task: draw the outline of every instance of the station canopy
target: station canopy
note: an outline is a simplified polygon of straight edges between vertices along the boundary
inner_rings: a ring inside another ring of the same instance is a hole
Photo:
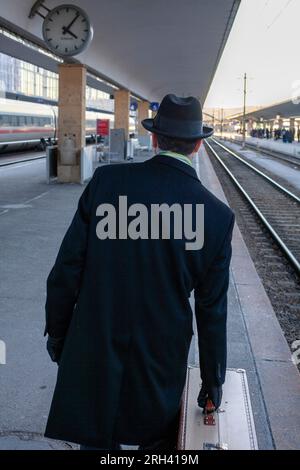
[[[130,90],[133,95],[151,101],[160,101],[165,94],[170,92],[182,96],[194,95],[204,102],[224,48],[241,0],[83,0],[67,0],[65,3],[78,5],[88,13],[94,28],[94,39],[86,51],[76,56],[75,60],[87,65],[89,72],[117,86]],[[31,0],[0,0],[0,26],[13,31],[26,39],[45,47],[42,38],[42,18],[36,15],[29,19],[30,11],[35,2]],[[36,64],[39,60],[36,51],[28,49],[21,52],[21,45],[1,36],[0,41],[0,52],[5,52]],[[46,56],[42,56],[40,65],[51,70],[57,68],[57,62]],[[51,9],[63,3],[56,0],[44,0],[43,4]],[[105,91],[110,91],[109,87],[98,84]]]
[[[278,117],[287,119],[290,118],[300,118],[300,98],[295,96],[295,99],[282,102],[271,105],[246,114],[246,119],[252,119],[257,121],[264,120],[273,120],[278,118]],[[243,115],[241,114],[235,116],[236,119],[242,119]]]

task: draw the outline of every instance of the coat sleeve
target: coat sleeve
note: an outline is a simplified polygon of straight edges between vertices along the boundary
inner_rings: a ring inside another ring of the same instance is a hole
[[[229,282],[229,269],[232,252],[231,242],[234,223],[234,217],[233,213],[230,224],[220,249],[209,269],[204,281],[201,282],[195,289],[195,313],[197,326],[199,351],[200,366],[202,382],[209,386],[220,386],[225,382],[227,351],[226,324],[227,322],[227,293]]]
[[[72,221],[64,237],[61,245],[54,265],[47,279],[46,318],[46,324],[44,332],[44,336],[48,333],[51,337],[63,338],[66,334],[79,293],[87,248],[88,234],[94,195],[97,182],[98,169],[84,190],[79,200],[77,209]]]

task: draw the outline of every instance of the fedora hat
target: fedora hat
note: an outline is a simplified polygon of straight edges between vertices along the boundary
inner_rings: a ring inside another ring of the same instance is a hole
[[[142,120],[142,124],[145,129],[153,133],[184,140],[194,140],[207,138],[213,134],[213,128],[203,125],[203,119],[201,105],[198,99],[194,97],[189,97],[185,98],[179,97],[173,94],[167,94],[163,99],[156,115],[153,119],[146,119]]]

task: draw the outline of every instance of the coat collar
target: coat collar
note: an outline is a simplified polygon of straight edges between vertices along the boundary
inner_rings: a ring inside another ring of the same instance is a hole
[[[200,182],[201,182],[199,179],[197,174],[195,170],[192,166],[188,165],[184,162],[180,161],[180,160],[170,156],[164,155],[160,155],[158,154],[153,157],[145,162],[147,164],[151,164],[155,163],[162,164],[175,168],[180,171],[193,178]]]

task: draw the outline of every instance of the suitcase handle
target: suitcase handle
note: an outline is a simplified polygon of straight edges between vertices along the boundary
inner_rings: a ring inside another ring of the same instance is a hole
[[[215,407],[213,403],[210,399],[208,399],[205,406],[204,411],[204,423],[205,425],[214,426],[216,423],[214,414],[215,410]]]
[[[209,398],[206,403],[206,405],[204,409],[204,425],[211,426],[215,426],[216,424],[215,413],[216,409],[213,403]],[[219,442],[215,444],[208,443],[204,443],[204,449],[209,449],[209,450],[213,449],[218,450],[228,450],[228,444],[222,441]],[[218,422],[219,432],[219,437],[222,438],[221,433],[220,421]],[[219,410],[219,412],[224,412],[224,410]]]

